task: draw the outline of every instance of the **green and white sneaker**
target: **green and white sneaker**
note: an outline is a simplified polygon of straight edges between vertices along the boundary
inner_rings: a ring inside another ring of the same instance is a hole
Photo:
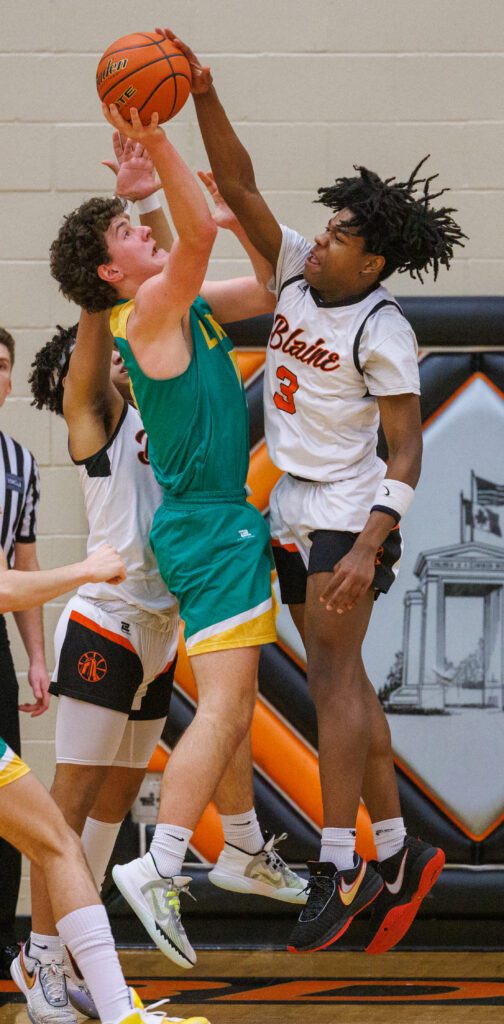
[[[145,856],[123,865],[115,865],[112,872],[113,878],[118,888],[144,926],[152,939],[161,951],[176,964],[187,969],[193,967],[197,960],[196,954],[189,941],[181,920],[180,909],[180,896],[182,892],[188,892],[188,886],[192,879],[184,876],[175,876],[171,878],[164,878],[159,875],[152,857],[149,852]]]
[[[226,843],[215,866],[209,873],[209,880],[216,886],[237,893],[255,894],[294,904],[303,905],[307,902],[306,881],[292,871],[278,853],[276,848],[279,842],[286,838],[286,832],[277,838],[266,833],[267,838],[264,847],[257,854],[252,855]]]

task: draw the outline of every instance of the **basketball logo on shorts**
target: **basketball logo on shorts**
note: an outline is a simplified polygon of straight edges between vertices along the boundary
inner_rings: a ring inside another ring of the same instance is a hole
[[[82,655],[78,662],[78,670],[81,677],[86,681],[91,683],[95,683],[101,680],[106,674],[108,670],[107,662],[102,655],[95,651],[89,651]]]

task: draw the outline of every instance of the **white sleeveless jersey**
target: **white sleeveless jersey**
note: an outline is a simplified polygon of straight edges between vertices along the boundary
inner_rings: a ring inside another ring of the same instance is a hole
[[[115,546],[127,568],[127,578],[117,586],[105,583],[84,585],[79,588],[79,595],[89,599],[116,603],[123,602],[132,607],[131,615],[136,609],[142,619],[145,612],[160,616],[176,606],[176,598],[167,590],[148,541],[154,513],[162,501],[162,492],[154,477],[147,455],[147,436],[137,410],[125,402],[125,407],[113,436],[99,452],[86,460],[76,461],[84,496],[89,528],[87,551],[89,555],[105,542]]]
[[[276,271],[276,290],[278,301],[267,349],[264,404],[266,441],[271,460],[283,471],[317,482],[334,482],[351,478],[376,468],[376,448],[379,419],[377,397],[420,392],[416,339],[412,329],[387,289],[380,285],[360,300],[352,303],[325,303],[303,278],[304,265],[312,245],[294,231],[283,227],[283,240]],[[384,303],[378,311],[370,313],[380,303]]]

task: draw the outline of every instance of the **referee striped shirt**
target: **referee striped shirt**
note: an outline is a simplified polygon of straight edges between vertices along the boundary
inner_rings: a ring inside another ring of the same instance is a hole
[[[37,464],[31,452],[8,435],[0,431],[0,545],[5,554],[9,568],[13,568],[16,543],[33,543],[36,539],[36,520],[40,495],[39,473]]]

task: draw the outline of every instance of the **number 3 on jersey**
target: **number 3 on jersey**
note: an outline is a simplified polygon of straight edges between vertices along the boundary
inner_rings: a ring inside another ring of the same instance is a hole
[[[285,366],[280,366],[275,373],[280,382],[279,389],[281,393],[275,392],[274,397],[274,403],[278,409],[289,414],[296,414],[296,408],[293,395],[299,390],[299,385],[297,376]]]

